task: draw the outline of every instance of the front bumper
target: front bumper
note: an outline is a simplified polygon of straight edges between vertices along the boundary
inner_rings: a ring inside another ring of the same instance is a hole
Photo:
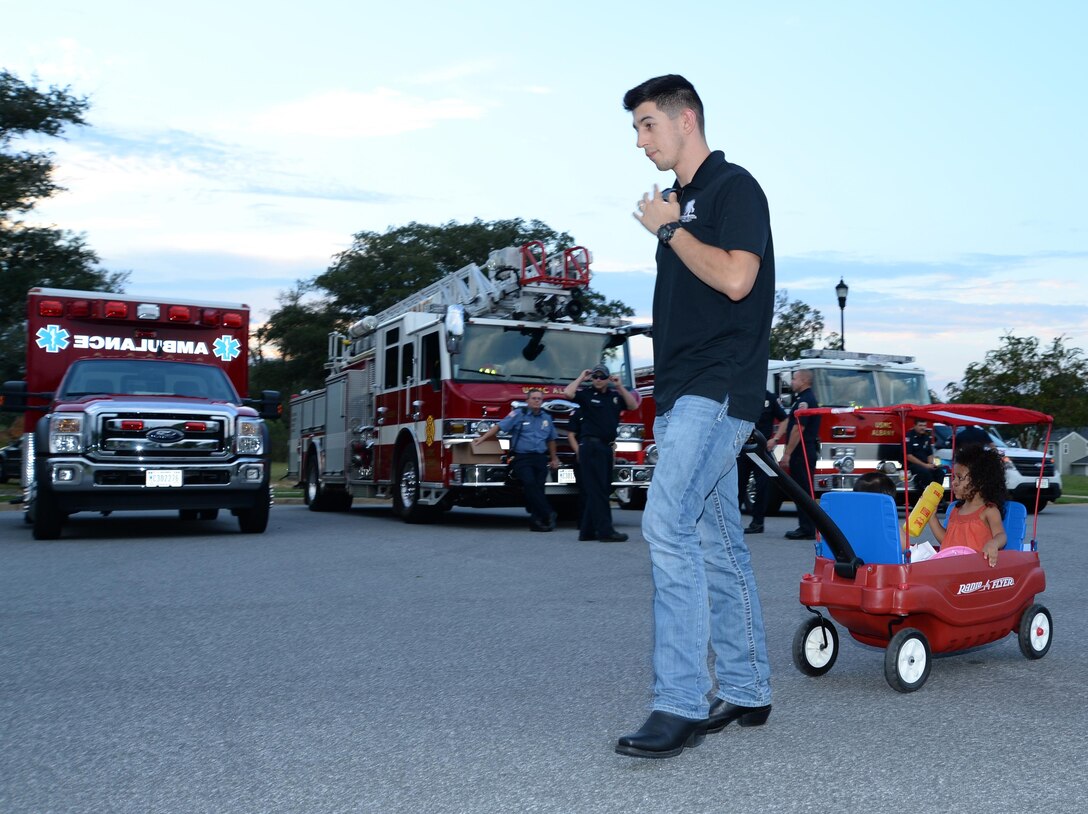
[[[87,510],[142,510],[219,508],[228,509],[251,507],[258,491],[268,486],[270,478],[269,462],[260,458],[243,458],[223,463],[172,464],[157,461],[155,465],[139,464],[97,463],[74,457],[38,460],[37,476],[65,512]],[[149,486],[149,471],[169,482],[180,481],[180,485]]]

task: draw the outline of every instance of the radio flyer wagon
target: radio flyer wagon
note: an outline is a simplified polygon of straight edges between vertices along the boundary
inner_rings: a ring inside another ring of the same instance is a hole
[[[746,451],[800,507],[808,511],[820,533],[813,571],[802,575],[799,600],[813,615],[798,628],[793,643],[793,660],[800,672],[818,677],[830,671],[839,653],[839,639],[833,619],[861,643],[885,649],[884,674],[891,688],[904,693],[920,689],[930,674],[932,656],[971,649],[1016,633],[1023,656],[1036,660],[1047,654],[1053,634],[1050,611],[1033,600],[1045,589],[1045,574],[1040,564],[1034,526],[1029,540],[1024,542],[1025,513],[1020,505],[1010,502],[1004,519],[1008,540],[993,568],[980,556],[953,556],[912,563],[893,498],[879,493],[829,492],[819,504],[783,472],[756,432]],[[828,417],[847,411],[860,420],[898,418],[905,453],[906,430],[915,420],[937,421],[956,426],[979,424],[1045,424],[1050,429],[1052,417],[1032,410],[987,405],[907,404],[875,408],[814,408],[797,413]],[[904,489],[904,505],[909,517],[909,490]]]

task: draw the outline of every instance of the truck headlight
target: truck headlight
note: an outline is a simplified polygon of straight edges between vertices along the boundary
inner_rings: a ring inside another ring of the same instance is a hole
[[[49,435],[49,448],[51,453],[80,453],[84,451],[83,434],[83,416],[67,416],[55,416],[51,419]]]
[[[237,424],[236,439],[236,451],[241,454],[262,454],[264,444],[262,423],[249,419],[239,419]]]

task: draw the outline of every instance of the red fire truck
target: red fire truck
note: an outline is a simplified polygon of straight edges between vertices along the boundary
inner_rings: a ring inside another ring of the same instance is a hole
[[[767,389],[779,395],[787,409],[793,397],[790,385],[794,370],[807,369],[813,373],[813,389],[822,406],[875,407],[904,403],[927,404],[931,402],[925,372],[908,356],[858,353],[827,349],[812,349],[801,352],[796,360],[773,360],[769,362]],[[850,490],[860,474],[872,471],[884,471],[902,489],[900,430],[891,421],[837,413],[822,420],[820,431],[820,450],[814,482],[817,497],[828,490]],[[657,454],[652,439],[653,399],[653,368],[649,367],[637,370],[638,390],[643,394],[642,411],[647,426],[645,455],[651,458]],[[783,493],[774,488],[768,499],[767,514],[778,513],[784,498]]]
[[[109,293],[35,288],[28,293],[26,380],[4,383],[4,410],[24,413],[22,476],[26,517],[36,539],[57,539],[67,516],[77,511],[179,510],[182,519],[214,519],[220,509],[231,509],[244,533],[264,532],[271,502],[268,431],[263,419],[279,417],[279,394],[269,390],[253,401],[238,395],[247,393],[249,308],[243,304],[176,300]]]
[[[523,505],[521,487],[509,481],[505,457],[510,440],[503,435],[477,448],[470,441],[522,404],[531,388],[545,391],[544,409],[554,418],[559,434],[560,470],[551,473],[545,489],[560,511],[570,515],[577,504],[577,483],[565,429],[576,405],[562,396],[564,387],[584,370],[602,362],[634,387],[627,338],[646,329],[614,318],[581,318],[590,275],[590,252],[579,246],[548,257],[541,242],[492,251],[483,267],[470,264],[380,313],[363,318],[345,333],[330,333],[326,387],[294,396],[290,403],[289,475],[297,477],[312,511],[346,511],[355,496],[391,499],[398,515],[408,522],[424,522],[454,505],[477,507]],[[653,470],[641,460],[643,427],[636,419],[621,423],[615,447],[614,486],[647,488]]]

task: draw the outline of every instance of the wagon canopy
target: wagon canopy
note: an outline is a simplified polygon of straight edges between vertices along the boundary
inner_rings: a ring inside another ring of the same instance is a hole
[[[1053,419],[1050,415],[1037,411],[1019,407],[995,405],[938,403],[921,405],[904,404],[876,407],[821,407],[797,409],[797,415],[836,415],[847,414],[861,416],[899,416],[904,425],[909,421],[923,420],[958,426],[981,424],[992,425],[1053,424]]]

